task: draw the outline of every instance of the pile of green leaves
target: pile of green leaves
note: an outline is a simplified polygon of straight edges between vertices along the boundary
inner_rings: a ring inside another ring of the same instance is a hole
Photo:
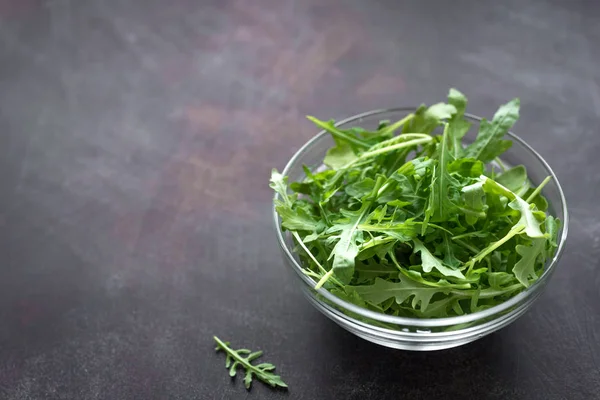
[[[308,118],[331,135],[336,144],[327,153],[320,168],[304,168],[306,176],[303,180],[288,184],[288,178],[273,170],[270,186],[278,193],[275,204],[282,228],[292,234],[306,274],[315,280],[317,288],[324,287],[337,296],[360,306],[391,315],[428,318],[452,316],[479,311],[496,305],[517,294],[537,279],[556,250],[559,221],[546,213],[548,205],[540,190],[551,178],[547,177],[536,189],[529,180],[524,166],[505,167],[498,157],[513,145],[503,137],[519,117],[519,100],[515,99],[500,107],[491,121],[481,120],[475,141],[467,145],[461,141],[472,126],[464,116],[467,100],[459,91],[451,88],[447,103],[424,106],[397,122],[381,121],[377,130],[370,131],[357,127],[344,130],[334,126],[334,122]]]

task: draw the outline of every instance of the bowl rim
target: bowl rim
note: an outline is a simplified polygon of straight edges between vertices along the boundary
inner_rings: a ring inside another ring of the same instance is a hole
[[[563,253],[568,234],[569,218],[566,199],[563,190],[555,173],[542,156],[526,142],[510,130],[507,135],[526,149],[542,164],[554,181],[558,190],[562,207],[563,217],[560,236],[557,250],[552,260],[539,278],[531,285],[515,296],[500,304],[485,310],[459,316],[427,319],[393,316],[380,313],[357,306],[333,295],[326,288],[313,289],[316,283],[313,279],[302,272],[302,268],[288,248],[286,244],[274,203],[279,197],[278,193],[274,194],[272,210],[274,223],[279,244],[285,255],[293,265],[295,271],[309,288],[334,304],[363,317],[372,319],[381,322],[425,328],[438,327],[443,327],[451,325],[464,324],[487,318],[516,306],[533,293],[540,289],[552,273]],[[418,107],[396,107],[394,108],[376,109],[351,116],[336,122],[334,126],[341,126],[365,118],[387,113],[408,112],[414,111]],[[283,170],[282,175],[287,176],[291,168],[303,154],[311,148],[313,144],[329,133],[322,129],[301,147],[290,159]],[[464,116],[474,121],[481,122],[483,118],[466,112]],[[347,316],[354,320],[356,318]],[[401,331],[397,333],[405,333]]]

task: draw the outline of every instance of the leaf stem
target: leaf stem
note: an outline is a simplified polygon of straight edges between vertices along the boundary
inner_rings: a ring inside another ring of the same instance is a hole
[[[303,249],[315,263],[319,268],[321,270],[325,271],[325,270],[322,265],[318,262],[310,250],[307,248],[302,239],[296,231],[292,231],[292,233],[294,237]]]
[[[483,211],[478,211],[462,207],[458,206],[456,207],[466,215],[473,216],[479,218],[484,218],[486,217],[486,213]]]
[[[426,138],[422,138],[400,143],[390,146],[366,152],[361,154],[357,160],[361,160],[393,151],[403,148],[409,147],[430,142],[433,139],[430,137]],[[344,166],[346,169],[349,165]]]
[[[427,222],[427,227],[430,227],[438,229],[443,231],[449,234],[452,234],[452,232],[439,225]],[[416,225],[422,225],[425,223],[422,221],[414,221],[412,222]]]
[[[400,120],[392,124],[387,126],[380,131],[380,134],[383,136],[388,135],[386,134],[392,133],[396,130],[401,127],[414,118],[414,113],[411,113],[406,116]]]
[[[378,237],[374,237],[358,246],[359,248],[359,253],[364,250],[373,247],[395,241],[399,240],[390,236],[389,236],[381,238],[380,236],[376,236]],[[359,224],[359,228],[360,230],[360,226]],[[370,233],[369,231],[366,232]]]
[[[327,276],[327,271],[317,260],[309,249],[307,248],[302,239],[297,232],[293,231],[292,234],[303,249],[317,266],[321,272],[326,274]],[[336,284],[339,286],[342,286],[340,282],[334,279]]]
[[[219,348],[223,350],[231,357],[236,361],[247,369],[251,369],[255,372],[258,377],[260,375],[264,372],[257,368],[250,363],[247,358],[241,357],[238,352],[230,348],[226,343],[222,341],[217,337],[213,335],[213,337],[217,344]]]
[[[488,290],[490,291],[483,290],[479,292],[479,298],[486,298],[493,297],[514,291],[515,290],[523,288],[522,284],[518,283],[507,287],[500,290]],[[476,291],[470,291],[462,290],[460,291],[450,290],[449,293],[459,296],[464,297],[469,297],[474,295]]]
[[[474,232],[469,232],[451,237],[452,240],[458,240],[464,238],[473,237],[471,236],[476,236],[482,232],[480,231],[476,231]]]
[[[477,254],[481,251],[480,250],[476,248],[476,247],[466,243],[463,241],[459,239],[455,238],[450,238],[454,241],[465,248],[476,254]]]
[[[504,173],[507,169],[505,165],[498,156],[497,158],[496,156],[495,161],[498,164]]]
[[[541,183],[531,194],[526,200],[527,203],[529,203],[540,193],[543,188],[552,178],[551,176],[547,176]]]
[[[340,138],[352,143],[358,146],[365,148],[371,147],[366,143],[336,128],[336,127],[326,123],[312,116],[306,116],[309,120],[319,127],[327,131],[333,135]]]
[[[521,233],[525,230],[525,227],[521,225],[517,225],[512,228],[503,238],[495,242],[481,251],[480,253],[475,256],[468,262],[469,266],[468,272],[471,271],[475,263],[480,261],[488,255],[490,254],[496,249],[509,240],[514,236]]]
[[[333,274],[334,273],[334,269],[332,267],[319,281],[315,286],[314,289],[317,290],[321,288]]]
[[[388,147],[398,143],[402,143],[406,139],[431,139],[431,135],[423,133],[404,133],[386,140],[376,144],[372,146],[368,149],[370,151]]]

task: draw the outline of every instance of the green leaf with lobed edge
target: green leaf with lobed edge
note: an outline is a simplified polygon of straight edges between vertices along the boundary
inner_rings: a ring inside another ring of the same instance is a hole
[[[453,269],[458,269],[463,263],[456,257],[464,252],[457,244],[451,241],[450,236],[447,232],[442,232],[442,240],[439,246],[440,252],[443,256],[443,264],[447,265]]]
[[[429,287],[418,283],[403,275],[399,275],[399,282],[391,282],[377,277],[374,284],[366,286],[353,286],[354,291],[360,295],[365,300],[374,304],[380,304],[390,298],[395,298],[397,304],[401,304],[406,300],[412,297],[411,306],[416,309],[419,304],[421,312],[426,310],[432,298],[435,294],[440,293],[447,289],[435,287]]]
[[[540,227],[541,222],[537,220],[529,204],[524,200],[508,189],[491,179],[481,175],[482,185],[484,192],[498,194],[504,196],[510,200],[508,206],[512,209],[520,212],[521,217],[515,226],[519,226],[523,227],[527,235],[532,238],[544,237],[544,234],[541,232]]]
[[[390,236],[399,241],[406,242],[416,237],[417,233],[417,226],[414,222],[410,220],[405,221],[400,223],[393,223],[384,225],[368,224],[362,224],[357,227],[362,231],[374,233],[380,233],[385,235]]]
[[[272,169],[270,184],[270,186],[276,193],[280,195],[284,203],[289,204],[290,202],[288,198],[287,190],[287,186],[288,178],[279,173],[276,169]]]
[[[252,352],[247,349],[243,349],[235,350],[231,348],[229,342],[224,342],[215,336],[213,337],[217,345],[215,351],[224,351],[226,354],[226,360],[225,367],[229,370],[229,374],[232,378],[236,376],[237,368],[241,367],[245,369],[244,385],[248,391],[251,387],[252,381],[254,377],[273,387],[287,388],[287,384],[285,384],[279,375],[274,374],[275,366],[269,363],[262,363],[254,366],[251,362],[263,355],[262,351]]]
[[[484,202],[485,197],[485,193],[483,189],[483,182],[477,182],[473,184],[462,188],[464,200],[464,205],[459,209],[464,213],[466,221],[469,225],[473,225],[477,222],[479,218],[485,218],[487,206]]]
[[[303,209],[299,208],[293,209],[284,203],[282,202],[276,202],[276,210],[282,221],[282,227],[292,231],[306,231],[313,232],[317,230],[320,222],[316,220]]]
[[[339,240],[335,245],[328,259],[333,258],[332,270],[336,277],[340,279],[343,283],[349,283],[354,273],[355,259],[359,252],[357,243],[357,239],[362,236],[362,232],[358,230],[358,226],[365,216],[367,209],[366,202],[361,209],[356,212],[346,212],[350,217],[348,223],[341,227],[342,231]]]
[[[426,272],[431,272],[434,268],[443,275],[447,277],[454,277],[460,279],[465,279],[465,277],[460,270],[445,266],[442,261],[433,255],[425,246],[422,242],[415,238],[414,240],[413,238],[414,248],[415,253],[421,252],[421,256],[423,271]]]
[[[548,243],[552,248],[558,248],[557,242],[558,230],[560,225],[560,221],[552,216],[548,216],[545,222],[545,226],[546,232],[549,238]]]
[[[516,263],[513,269],[514,276],[523,286],[528,287],[529,285],[529,277],[537,279],[537,276],[535,272],[537,258],[544,252],[545,240],[537,238],[532,240],[531,246],[517,245],[516,247],[516,251],[522,258]]]
[[[366,196],[370,194],[375,186],[375,180],[370,178],[365,178],[365,179],[358,181],[346,186],[344,190],[349,196],[354,197],[358,199],[361,199]]]
[[[498,109],[491,122],[484,119],[480,122],[479,132],[474,142],[466,148],[465,155],[471,158],[475,158],[487,163],[491,161],[511,147],[512,143],[511,141],[503,139],[505,135],[512,127],[519,117],[519,111],[520,103],[519,99],[513,99]]]
[[[467,158],[461,158],[453,161],[449,164],[447,169],[449,173],[453,174],[457,174],[465,178],[477,178],[484,173],[485,168],[483,163],[479,160]]]
[[[469,130],[470,129],[471,123],[464,119],[464,115],[468,101],[466,97],[459,91],[453,88],[449,90],[448,99],[448,103],[456,108],[456,113],[450,118],[448,123],[450,146],[450,151],[454,159],[461,157],[464,151],[462,144],[462,139]]]
[[[358,138],[351,132],[347,132],[336,127],[333,120],[327,121],[322,121],[312,116],[308,116],[306,117],[318,127],[330,133],[334,140],[338,140],[343,143],[347,143],[351,148],[356,149],[364,149],[370,147],[368,143],[363,140]]]
[[[428,107],[422,105],[416,110],[414,118],[404,127],[403,132],[420,132],[429,134],[443,121],[451,118],[456,113],[456,109],[452,104],[438,103]]]
[[[524,200],[517,196],[513,201],[509,203],[509,207],[520,212],[521,216],[517,224],[525,228],[525,233],[531,238],[541,238],[546,236],[541,232],[540,228],[541,222],[536,217],[529,204]]]
[[[515,275],[505,272],[488,272],[487,275],[487,279],[489,284],[491,288],[498,290],[502,289],[506,286],[513,284],[515,281]]]
[[[373,258],[369,258],[364,261],[357,262],[355,267],[356,275],[356,282],[359,283],[371,281],[378,277],[382,278],[384,277],[388,278],[397,276],[398,270],[394,265],[375,261]],[[389,247],[379,254],[382,258],[389,251]],[[388,247],[394,246],[392,242],[388,243]]]
[[[329,149],[323,161],[324,164],[332,168],[340,168],[358,159],[351,146],[347,143],[336,139],[336,146]]]
[[[431,220],[432,222],[443,221],[447,220],[449,215],[456,207],[452,201],[449,192],[450,186],[456,187],[459,183],[447,172],[447,165],[451,160],[451,156],[449,150],[449,131],[448,124],[446,124],[444,130],[438,149],[438,161],[434,168],[430,189],[430,194],[425,212],[424,223],[422,229],[422,236],[427,228],[427,223]]]

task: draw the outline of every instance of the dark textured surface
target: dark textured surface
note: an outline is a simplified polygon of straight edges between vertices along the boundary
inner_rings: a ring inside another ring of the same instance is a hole
[[[2,0],[0,10],[0,399],[394,399],[600,399],[600,220],[597,203],[600,184],[600,6],[592,1],[424,1],[360,0],[254,1],[160,0],[100,1],[64,0]],[[425,354],[387,350],[351,336],[310,307],[281,262],[270,220],[269,170],[282,167],[295,150],[315,132],[302,116],[341,117],[369,109],[442,100],[451,85],[469,95],[472,113],[489,116],[501,102],[520,95],[524,109],[516,131],[549,160],[566,189],[572,218],[570,239],[561,265],[543,297],[528,314],[502,331],[459,349]],[[224,355],[213,353],[213,333],[242,347],[261,348],[290,386],[289,392],[273,392],[258,382],[248,395],[239,381],[231,382],[223,367]]]

